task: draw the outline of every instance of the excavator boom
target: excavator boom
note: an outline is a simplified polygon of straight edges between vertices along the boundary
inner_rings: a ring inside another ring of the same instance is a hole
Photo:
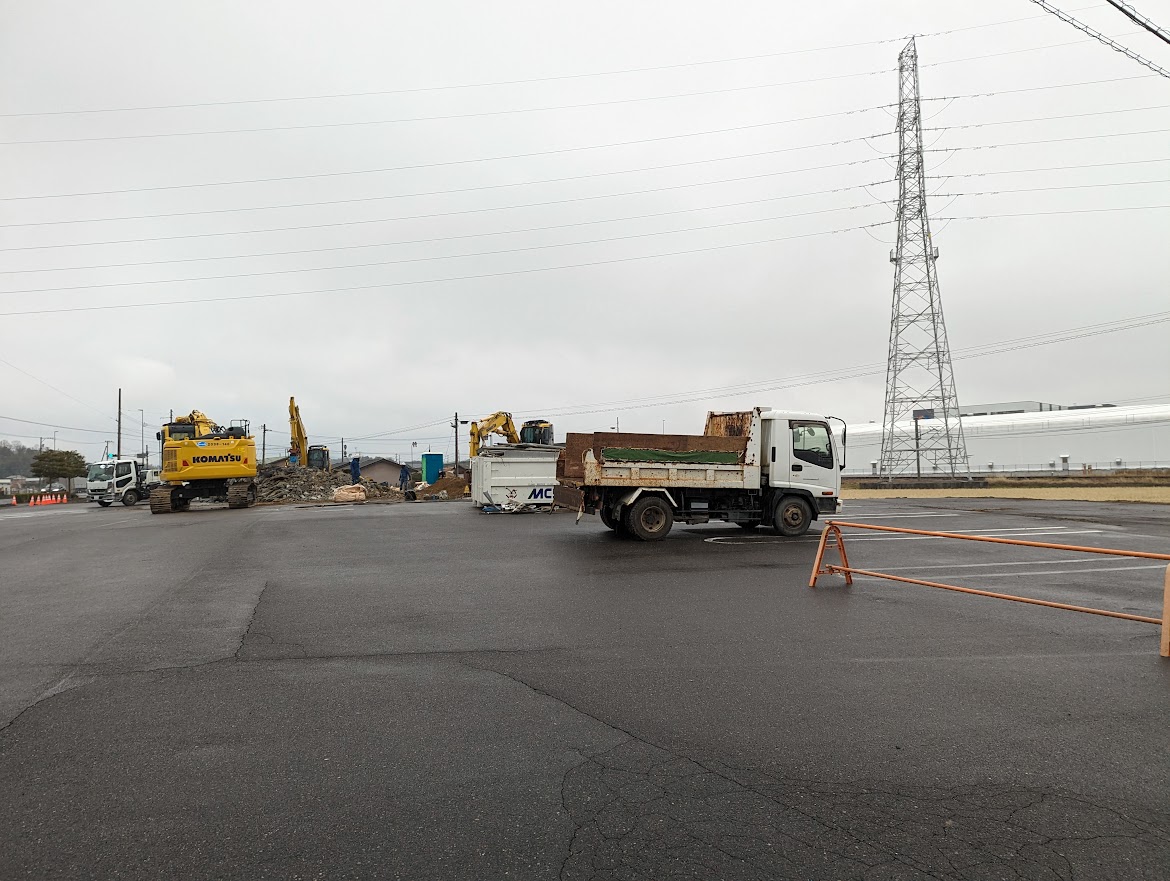
[[[471,458],[478,455],[481,444],[489,435],[496,434],[505,437],[508,443],[519,443],[520,439],[510,413],[499,411],[482,420],[471,422],[469,434],[469,454]]]

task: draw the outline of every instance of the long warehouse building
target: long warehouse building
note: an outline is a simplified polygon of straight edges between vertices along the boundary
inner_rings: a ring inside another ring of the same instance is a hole
[[[1161,467],[1170,469],[1170,404],[1131,406],[1100,405],[1089,407],[1060,408],[1033,402],[1015,402],[1011,404],[964,407],[962,419],[971,472],[979,473],[1010,471],[1072,471]],[[882,425],[874,422],[849,426],[847,474],[875,474],[881,451]],[[923,461],[923,476],[934,471]]]

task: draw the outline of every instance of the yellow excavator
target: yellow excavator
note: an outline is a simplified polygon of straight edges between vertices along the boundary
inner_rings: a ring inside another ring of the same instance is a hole
[[[309,446],[306,430],[294,398],[290,396],[289,409],[290,439],[289,458],[289,465],[307,467],[317,470],[332,471],[332,464],[328,447],[320,445]]]
[[[512,417],[509,412],[499,411],[481,420],[472,422],[470,426],[469,457],[479,456],[479,448],[489,435],[494,434],[504,437],[508,443],[553,444],[553,424],[543,419],[527,420],[518,433]]]
[[[229,508],[246,508],[255,504],[257,495],[256,479],[257,467],[255,443],[247,422],[226,427],[218,425],[200,411],[194,410],[188,415],[179,417],[164,426],[156,436],[162,443],[161,484],[150,493],[150,507],[153,515],[187,510],[192,499],[226,497]]]

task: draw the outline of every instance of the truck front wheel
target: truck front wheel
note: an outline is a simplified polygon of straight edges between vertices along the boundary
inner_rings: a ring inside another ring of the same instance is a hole
[[[673,526],[673,513],[669,504],[661,496],[645,495],[636,500],[629,508],[625,516],[625,527],[630,534],[643,541],[655,541],[664,539]]]
[[[780,499],[775,508],[773,519],[773,527],[778,534],[788,537],[796,537],[806,534],[811,525],[812,517],[811,510],[807,502],[799,496],[785,496]]]

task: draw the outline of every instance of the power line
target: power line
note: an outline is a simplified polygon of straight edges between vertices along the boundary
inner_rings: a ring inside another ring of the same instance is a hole
[[[860,141],[866,138],[853,138],[839,141],[789,147],[749,154],[690,161],[664,165],[520,182],[411,193],[264,206],[249,206],[154,214],[5,224],[0,224],[0,228],[70,225],[88,223],[226,214],[260,210],[275,210],[345,204],[351,204],[440,195],[446,195],[584,180],[675,168],[818,148]],[[867,159],[796,169],[791,169],[751,176],[721,180],[712,183],[732,182],[763,177],[839,168],[874,161]],[[673,185],[659,189],[675,189],[706,184]],[[601,197],[580,197],[566,201]],[[880,137],[886,132],[866,137]]]
[[[784,148],[756,153],[641,168],[549,179],[444,190],[265,206],[247,206],[231,208],[110,217],[0,224],[0,228],[18,228],[213,215],[265,210],[275,210],[343,204],[350,204],[510,188],[643,172],[816,148],[860,141],[889,134],[884,132],[861,138]],[[953,152],[1067,142],[1166,133],[1170,128],[1132,132],[1102,133],[1091,135],[983,145],[966,145],[942,148],[929,148],[925,152]],[[789,169],[715,181],[676,185],[641,192],[650,192],[756,179],[859,165],[888,158],[883,155],[864,159],[797,169]],[[280,228],[271,231],[283,231],[383,221],[346,221],[336,223]],[[126,242],[223,235],[230,233],[206,233],[193,235],[130,240]],[[542,205],[611,197],[607,195],[564,200],[535,204]],[[81,244],[112,244],[121,242],[113,241]],[[251,231],[242,231],[234,234],[245,234]],[[479,211],[497,209],[475,209]]]
[[[1119,0],[1104,0],[1118,10],[1128,18],[1165,42],[1170,43],[1170,33],[1139,13],[1131,6]]]
[[[1094,111],[1082,113],[1053,116],[1011,120],[996,120],[978,123],[953,125],[937,127],[923,128],[923,132],[929,132],[979,128],[993,126],[1052,121],[1079,118],[1158,110],[1163,110],[1170,107],[1164,104],[1144,107]]]
[[[0,362],[58,393],[114,421],[116,421],[115,417],[109,416],[91,405],[50,384],[46,381],[40,378],[18,366],[0,357]]]
[[[5,295],[142,286],[282,275],[429,262],[524,252],[613,242],[760,223],[844,211],[860,210],[881,206],[885,202],[873,202],[860,205],[844,206],[770,217],[726,222],[672,230],[630,234],[583,241],[527,246],[463,254],[419,257],[325,267],[289,269],[176,279],[166,279],[81,285],[32,289],[20,289],[0,292]]]
[[[489,82],[459,84],[375,91],[252,99],[243,99],[149,106],[30,112],[0,114],[0,118],[134,112],[169,109],[188,109],[221,106],[227,106],[379,96],[527,84],[680,69],[691,67],[715,65],[877,45],[903,41],[907,38],[903,36],[875,40],[726,58],[677,63],[673,64]],[[945,30],[916,36],[922,37],[942,36],[971,30],[1037,20],[1045,16],[1030,16],[1021,18]],[[1099,3],[1077,8],[1072,11],[1095,8]]]
[[[335,293],[443,283],[501,277],[506,277],[641,261],[676,256],[725,250],[756,245],[852,232],[862,227],[847,227],[836,229],[744,242],[667,252],[562,265],[408,281],[392,282],[314,290],[214,297],[140,303],[66,307],[46,310],[29,310],[0,313],[0,317],[7,317],[74,312],[105,311],[216,302],[275,299],[323,293]],[[866,225],[871,228],[888,225],[890,220]]]
[[[33,145],[163,139],[167,138],[215,136],[229,134],[248,134],[426,122],[532,113],[539,113],[610,106],[616,106],[662,100],[670,100],[819,83],[838,80],[863,78],[887,74],[891,69],[882,69],[775,83],[759,84],[693,92],[531,108],[524,108],[422,117],[304,124],[248,128],[177,132],[162,132],[128,135],[91,136],[86,137],[0,141],[0,146]],[[1085,39],[937,62],[922,67],[960,63],[1084,44]]]
[[[537,207],[652,193],[741,180],[736,179],[688,184],[558,200],[455,211],[331,223],[272,228],[129,239],[0,248],[0,252],[7,251],[39,250],[124,244],[269,233],[423,219]],[[1065,170],[1110,167],[1167,162],[1170,157],[1105,163],[1053,166],[1023,169],[1013,169],[975,173],[927,176],[931,179],[941,179]],[[835,189],[796,195],[818,195],[838,191]],[[789,195],[774,198],[789,198]]]
[[[892,182],[884,180],[866,184],[846,186],[811,192],[779,195],[766,198],[645,214],[578,222],[452,236],[305,249],[235,255],[226,255],[168,260],[20,270],[0,270],[1,274],[24,274],[40,272],[66,271],[144,266],[232,259],[248,259],[261,257],[282,256],[439,242],[560,229],[609,223],[613,223],[759,204],[776,201],[846,192]],[[614,195],[632,195],[653,190]],[[608,198],[608,196],[594,196],[587,199]],[[504,209],[475,209],[475,211],[500,210]],[[875,202],[882,202],[870,194]],[[422,216],[448,216],[443,214]],[[393,220],[415,219],[407,217]],[[504,206],[509,207],[531,207],[527,206]],[[456,214],[471,212],[450,212]]]
[[[297,256],[306,254],[423,244],[555,230],[612,223],[618,223],[767,203],[777,201],[840,193],[863,188],[876,205],[889,203],[872,194],[868,188],[893,182],[888,179],[824,190],[775,196],[759,199],[658,212],[568,223],[449,236],[328,247],[174,259],[17,270],[0,270],[0,274],[8,275],[165,265],[282,256]],[[1170,183],[1170,179],[1146,180],[1001,189],[992,191],[931,194],[937,198],[966,197],[1143,185]],[[983,176],[983,174],[940,176],[936,179],[944,179]],[[1133,163],[1106,163],[1110,165]],[[1168,159],[1150,161],[1167,162]]]
[[[524,408],[515,412],[523,415],[542,413],[551,416],[572,416],[615,410],[638,409],[687,403],[723,397],[734,397],[826,382],[834,382],[874,375],[883,375],[888,367],[885,363],[875,362],[779,379],[672,393],[668,396],[636,398],[565,407]],[[1170,321],[1170,312],[1160,312],[1040,334],[992,342],[956,350],[952,358],[970,359],[1129,330]]]
[[[1001,213],[989,215],[943,217],[936,218],[937,220],[958,221],[973,221],[991,219],[1061,215],[1068,215],[1139,210],[1161,210],[1170,209],[1170,205],[1151,205],[1149,206],[1128,206],[1105,208],[1081,209],[1074,209],[1051,211],[1012,213]]]
[[[91,433],[108,434],[111,429],[90,429],[40,422],[8,416],[0,415],[0,419],[51,428]]]
[[[683,250],[552,266],[436,278],[300,291],[198,298],[155,302],[66,307],[43,310],[29,310],[0,313],[3,317],[160,307],[198,303],[227,302],[284,298],[323,293],[351,292],[514,276],[618,264],[724,250],[815,237],[840,234],[889,225],[892,221],[882,221],[869,224],[801,234]],[[1138,206],[1106,210],[1146,210],[1170,207],[1166,206]],[[1023,215],[985,215],[975,218],[955,218],[960,219],[985,219],[998,216],[1011,217]],[[1081,211],[1044,212],[1049,215],[1086,213]]]
[[[742,131],[779,125],[841,117],[890,108],[895,105],[879,105],[871,107],[741,126],[617,142],[514,154],[381,168],[233,180],[81,192],[0,197],[0,201],[17,201],[52,198],[64,198],[224,186],[279,182],[394,172],[543,156],[635,145]],[[1144,75],[1023,88],[921,100],[951,100],[978,99],[1016,93],[1088,86],[1150,78]]]
[[[1170,78],[1170,72],[1157,65],[1140,55],[1076,19],[1070,15],[1051,5],[1044,0],[1029,0],[1064,21],[1092,37],[1098,41],[1148,68],[1161,76]]]

